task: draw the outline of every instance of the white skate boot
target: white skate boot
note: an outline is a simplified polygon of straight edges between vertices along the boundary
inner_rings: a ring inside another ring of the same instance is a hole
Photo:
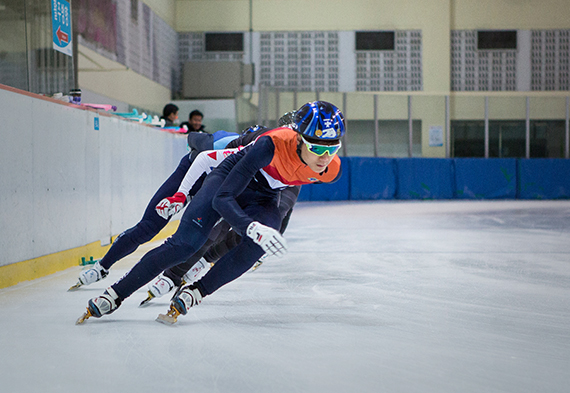
[[[211,266],[205,259],[206,258],[201,258],[183,277],[183,282],[189,284],[193,283],[207,273]]]
[[[76,322],[76,324],[81,324],[87,319],[92,316],[98,318],[104,315],[111,314],[120,306],[122,301],[110,286],[101,296],[91,299],[88,302],[87,310]]]
[[[148,286],[147,298],[140,303],[139,307],[147,305],[153,298],[157,297],[161,297],[173,290],[175,286],[173,281],[168,277],[162,274],[160,274],[155,280],[150,282]]]
[[[192,284],[181,287],[174,296],[171,303],[169,311],[165,314],[160,314],[155,321],[171,325],[177,322],[177,318],[180,314],[185,315],[190,308],[201,303],[202,299],[202,295],[197,286]]]
[[[82,286],[89,285],[93,283],[101,280],[109,274],[109,270],[102,267],[98,261],[90,269],[84,270],[80,273],[77,284],[71,287],[70,287],[68,291],[72,291],[77,289]]]

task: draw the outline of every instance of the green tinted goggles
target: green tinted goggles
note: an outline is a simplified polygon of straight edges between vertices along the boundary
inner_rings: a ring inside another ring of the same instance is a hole
[[[318,156],[322,156],[327,153],[331,156],[335,155],[339,150],[341,146],[341,142],[339,140],[338,144],[332,145],[323,145],[311,143],[306,140],[302,136],[303,141],[307,147],[310,152]]]

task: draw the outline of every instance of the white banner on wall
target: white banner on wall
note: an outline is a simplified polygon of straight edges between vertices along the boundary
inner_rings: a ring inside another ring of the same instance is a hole
[[[432,147],[436,147],[443,146],[443,127],[441,126],[430,126],[429,129],[429,146]]]

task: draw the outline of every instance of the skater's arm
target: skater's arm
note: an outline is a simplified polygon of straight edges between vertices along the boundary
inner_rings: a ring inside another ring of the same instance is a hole
[[[234,149],[214,150],[204,151],[199,154],[194,161],[185,176],[178,190],[178,192],[184,193],[187,197],[196,183],[202,176],[211,172],[213,168],[217,167],[227,156],[239,151],[238,147]]]
[[[236,199],[245,189],[258,171],[262,168],[270,164],[274,154],[275,146],[270,137],[262,136],[258,140],[241,159],[235,165],[231,170],[219,189],[213,200],[213,206],[238,234],[243,235],[249,225],[254,220],[246,214],[237,203]]]

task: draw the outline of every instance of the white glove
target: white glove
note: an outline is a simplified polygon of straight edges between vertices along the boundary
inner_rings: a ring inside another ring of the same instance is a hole
[[[269,255],[283,256],[287,251],[287,244],[285,238],[276,230],[270,227],[264,225],[254,220],[247,228],[246,235],[252,239],[254,243],[258,245]]]
[[[186,197],[184,193],[178,192],[171,197],[165,198],[158,203],[155,209],[156,211],[162,218],[167,219],[178,212],[183,208],[186,201]]]

